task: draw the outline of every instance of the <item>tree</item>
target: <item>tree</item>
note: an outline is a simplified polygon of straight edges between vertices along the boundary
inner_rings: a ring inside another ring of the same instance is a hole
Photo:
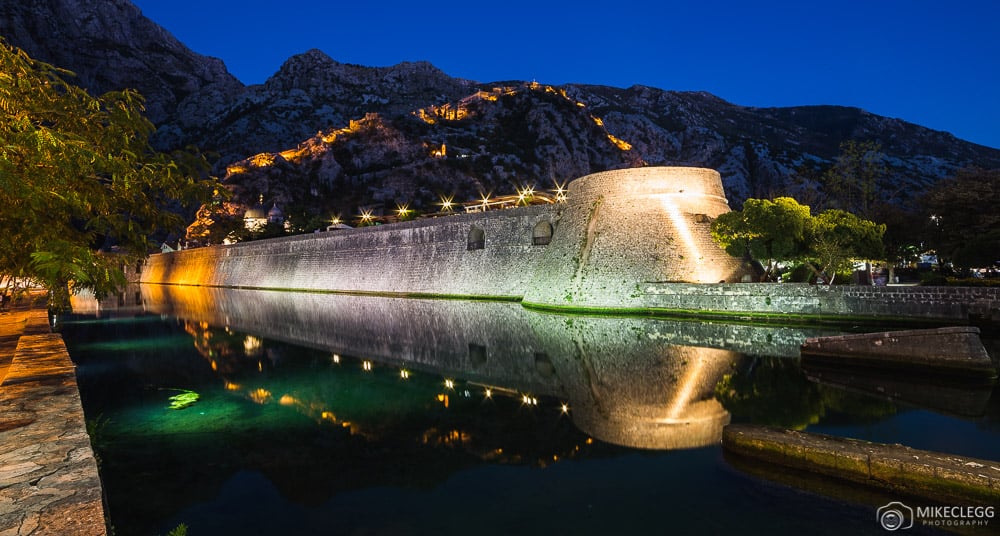
[[[916,263],[924,249],[922,245],[925,240],[926,229],[916,223],[924,221],[916,207],[904,207],[894,204],[882,203],[877,206],[874,221],[885,224],[886,228],[882,241],[885,248],[885,258],[889,268],[888,281],[894,280],[896,266]]]
[[[731,255],[738,257],[749,256],[766,263],[763,280],[772,280],[779,262],[798,262],[806,265],[820,279],[832,284],[836,271],[849,267],[852,260],[882,258],[884,251],[882,243],[885,227],[838,209],[827,210],[815,217],[811,215],[810,208],[789,197],[780,197],[773,200],[747,199],[742,210],[722,214],[712,223],[711,232],[713,239]]]
[[[778,197],[774,201],[750,198],[746,200],[741,211],[734,211],[722,214],[712,223],[711,232],[713,239],[731,255],[742,258],[748,256],[766,262],[765,270],[762,280],[770,280],[774,278],[778,262],[799,259],[808,251],[808,240],[811,236],[812,221],[809,207],[800,204],[790,197]]]
[[[814,258],[822,269],[817,269],[807,257],[806,261],[816,274],[832,284],[837,272],[852,268],[852,260],[868,260],[884,258],[884,250],[882,239],[885,232],[885,226],[858,217],[848,212],[836,209],[829,209],[816,216],[812,225],[813,235],[810,244],[810,257]]]
[[[880,144],[872,141],[862,141],[848,140],[840,144],[841,153],[832,166],[823,174],[821,179],[825,186],[831,208],[838,208],[868,218],[872,217],[874,208],[880,197],[881,190],[887,170]]]
[[[927,244],[936,251],[941,262],[951,261],[957,266],[965,268],[991,266],[1000,259],[1000,212],[996,207],[1000,206],[1000,170],[967,169],[958,171],[955,177],[939,182],[922,196],[921,203],[925,214],[920,218],[928,227]]]
[[[59,307],[66,303],[70,283],[74,290],[88,288],[100,296],[115,290],[125,282],[121,266],[143,259],[154,246],[149,237],[157,231],[182,230],[183,219],[168,207],[193,207],[210,198],[217,181],[198,177],[208,167],[204,157],[191,150],[168,155],[151,150],[148,140],[154,126],[143,116],[143,99],[136,91],[109,92],[96,98],[64,80],[73,74],[30,58],[26,53],[0,40],[0,204],[0,229],[0,275],[32,279],[49,289],[52,306]]]

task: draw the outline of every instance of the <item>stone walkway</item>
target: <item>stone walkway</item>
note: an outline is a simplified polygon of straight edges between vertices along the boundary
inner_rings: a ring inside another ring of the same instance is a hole
[[[101,485],[97,466],[90,443],[75,376],[75,369],[60,335],[50,333],[45,306],[35,304],[15,304],[11,311],[0,313],[0,536],[83,535],[106,535]]]

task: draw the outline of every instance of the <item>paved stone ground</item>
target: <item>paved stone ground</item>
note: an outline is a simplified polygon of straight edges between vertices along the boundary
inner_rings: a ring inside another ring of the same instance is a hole
[[[106,535],[101,485],[95,460],[86,431],[85,420],[75,378],[75,369],[60,335],[50,333],[45,307],[35,303],[14,305],[11,311],[0,314],[0,536],[81,535]]]

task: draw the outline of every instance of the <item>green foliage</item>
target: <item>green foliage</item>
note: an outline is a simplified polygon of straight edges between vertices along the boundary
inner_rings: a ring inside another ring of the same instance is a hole
[[[822,268],[822,273],[831,275],[827,278],[831,284],[837,272],[850,271],[854,259],[878,259],[883,257],[884,251],[882,240],[886,227],[864,219],[842,210],[831,209],[823,212],[814,218],[815,223],[813,227],[814,233],[811,248],[811,253]]]
[[[86,430],[89,437],[92,448],[94,451],[95,458],[99,465],[102,463],[100,452],[107,445],[107,435],[105,430],[111,421],[101,414],[96,417],[85,421]]]
[[[31,278],[51,289],[56,307],[67,297],[69,285],[74,289],[90,288],[99,296],[115,290],[124,281],[120,266],[143,258],[153,246],[148,236],[157,231],[181,230],[184,221],[167,207],[196,206],[210,197],[216,181],[197,178],[208,164],[198,153],[184,152],[168,155],[151,150],[148,140],[154,126],[142,116],[143,100],[139,93],[129,90],[94,97],[63,79],[73,73],[36,61],[0,40],[0,204],[5,208],[0,215],[0,275]],[[103,254],[113,249],[117,255]]]
[[[168,532],[166,536],[187,536],[188,528],[186,524],[181,523],[173,529]]]
[[[778,261],[799,259],[807,252],[812,223],[809,207],[800,204],[790,197],[779,197],[772,201],[759,199],[747,199],[742,210],[722,214],[712,223],[711,232],[713,239],[731,255],[742,258],[748,255],[761,261],[766,261],[764,279],[770,279],[774,273]]]
[[[809,281],[813,274],[809,267],[804,264],[798,264],[790,270],[784,278],[783,281],[803,283]]]
[[[883,258],[884,250],[882,243],[885,227],[841,210],[830,209],[813,218],[809,208],[788,197],[781,197],[774,200],[747,199],[742,211],[734,211],[720,215],[711,225],[712,238],[731,255],[740,257],[749,256],[766,263],[764,279],[772,279],[779,262],[803,263],[811,268],[815,274],[831,284],[834,280],[833,273],[850,269],[851,260]]]
[[[947,277],[936,271],[929,271],[925,272],[921,272],[919,284],[922,286],[947,286],[948,282]]]
[[[889,400],[867,395],[862,392],[849,391],[837,386],[818,384],[817,388],[824,408],[824,415],[838,414],[850,416],[854,419],[869,422],[877,422],[898,412],[896,405]]]
[[[1000,287],[1000,278],[984,278],[968,277],[962,278],[942,277],[938,280],[940,285],[954,286],[977,287]]]
[[[885,224],[881,239],[884,251],[877,255],[870,253],[849,253],[862,258],[884,258],[892,266],[901,263],[915,261],[923,250],[922,226],[913,224],[918,215],[887,201],[898,192],[890,190],[887,180],[889,171],[880,144],[874,141],[848,140],[840,144],[840,153],[829,168],[823,169],[804,166],[792,177],[792,181],[798,184],[797,195],[819,210],[838,209],[872,221]],[[836,258],[841,245],[834,245],[832,252],[829,245],[819,245],[828,261],[842,268],[843,262]]]
[[[296,234],[309,233],[318,229],[325,230],[330,224],[330,219],[328,215],[324,214],[294,213],[289,216],[289,220],[291,223],[291,229],[288,234]]]

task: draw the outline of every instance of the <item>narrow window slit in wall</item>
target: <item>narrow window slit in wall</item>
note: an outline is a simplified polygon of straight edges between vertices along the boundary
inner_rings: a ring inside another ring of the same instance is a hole
[[[485,245],[485,234],[483,229],[473,226],[470,230],[468,237],[468,243],[467,250],[473,250],[484,249]]]

